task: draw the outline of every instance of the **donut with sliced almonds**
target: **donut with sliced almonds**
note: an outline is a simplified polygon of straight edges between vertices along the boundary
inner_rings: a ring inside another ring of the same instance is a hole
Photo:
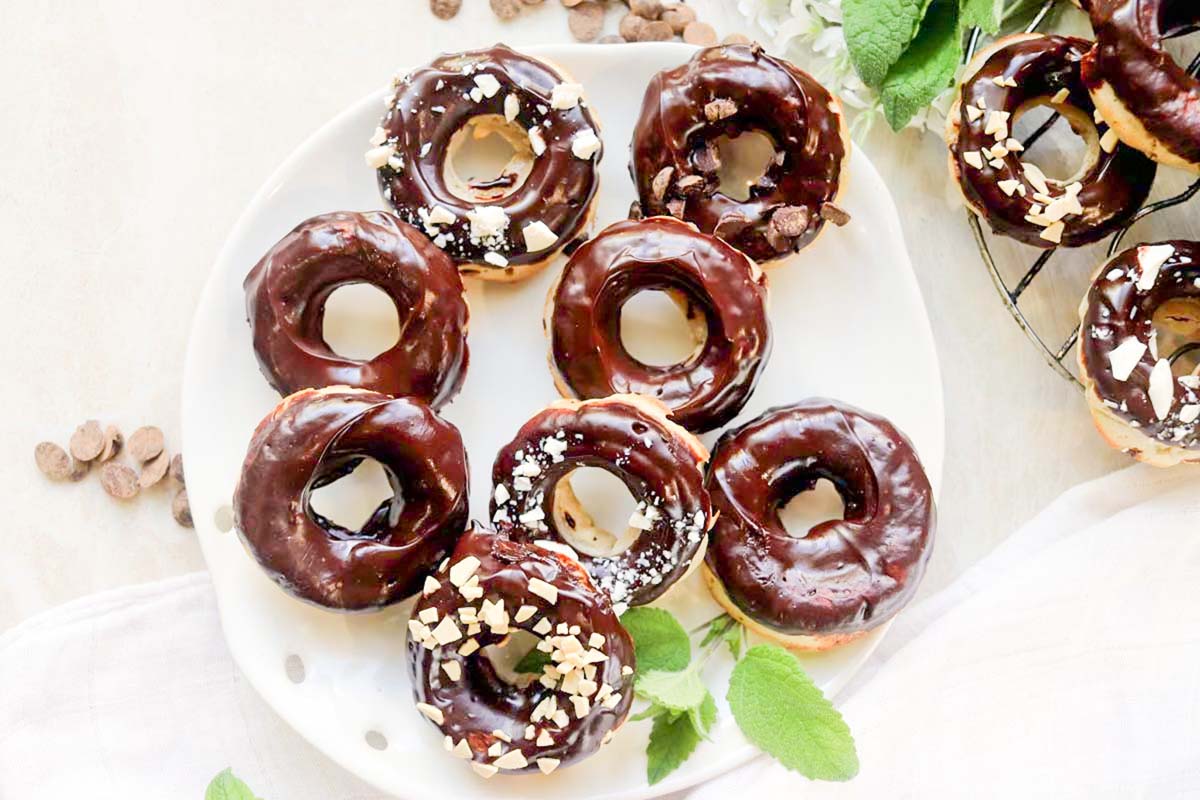
[[[634,647],[605,594],[597,589],[579,563],[563,554],[486,530],[474,529],[463,534],[453,554],[427,580],[408,623],[407,653],[417,710],[440,730],[446,751],[486,779],[498,774],[549,773],[586,758],[605,745],[625,720],[633,699]]]
[[[1155,466],[1166,467],[1186,462],[1200,462],[1200,373],[1174,369],[1171,356],[1200,341],[1200,243],[1178,240],[1132,247],[1100,267],[1081,306],[1079,361],[1089,407],[1099,432],[1112,447],[1125,451],[1138,460]]]
[[[1076,247],[1092,243],[1126,226],[1148,197],[1156,175],[1155,163],[1120,141],[1115,132],[1096,119],[1094,106],[1080,75],[1080,63],[1092,44],[1076,37],[1023,34],[1002,38],[973,58],[947,117],[946,136],[950,171],[971,210],[989,225],[993,232],[1039,248]],[[1024,144],[1013,135],[1018,119],[1036,106],[1048,106],[1063,116],[1085,143],[1087,151],[1077,174],[1064,180],[1050,178],[1026,156]]]

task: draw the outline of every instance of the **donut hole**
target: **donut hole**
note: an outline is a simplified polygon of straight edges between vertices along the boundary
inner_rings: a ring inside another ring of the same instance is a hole
[[[348,359],[369,360],[392,348],[398,343],[400,335],[399,315],[395,302],[378,287],[364,283],[354,283],[339,287],[332,292],[325,302],[322,335],[327,346],[338,355]]]
[[[540,666],[544,659],[539,658],[538,644],[542,639],[532,632],[522,629],[514,629],[500,641],[482,648],[480,654],[489,662],[496,676],[505,683],[522,688],[527,687],[543,673]]]
[[[443,179],[450,192],[459,198],[471,202],[493,202],[510,195],[522,186],[533,168],[534,156],[529,133],[518,125],[508,122],[502,115],[488,114],[469,119],[450,137],[443,165]]]
[[[767,172],[776,156],[775,140],[762,131],[750,130],[733,137],[722,135],[713,140],[720,162],[717,173],[719,192],[734,200],[741,201],[749,199],[752,189]]]
[[[635,543],[642,530],[629,524],[638,505],[626,484],[620,478],[604,469],[595,467],[579,467],[560,479],[555,486],[552,502],[552,519],[559,537],[578,552],[594,557],[611,557],[622,553]]]
[[[326,482],[322,482],[309,493],[308,503],[311,511],[323,520],[347,531],[361,531],[384,502],[392,501],[390,516],[394,519],[403,507],[402,497],[398,487],[388,471],[379,462],[365,457],[349,471]]]
[[[1180,297],[1167,300],[1156,309],[1152,321],[1158,356],[1171,359],[1173,373],[1177,376],[1193,374],[1200,365],[1200,298]]]
[[[621,306],[619,320],[621,343],[627,354],[643,366],[662,367],[686,363],[701,351],[707,339],[707,320],[682,292],[668,289],[641,291],[634,295]]]
[[[833,482],[827,479],[821,478],[816,481],[812,488],[798,493],[792,497],[777,510],[780,522],[789,535],[796,538],[805,538],[815,526],[825,522],[844,519],[845,509],[844,499]]]
[[[1037,166],[1049,180],[1061,184],[1069,184],[1080,180],[1092,169],[1100,155],[1100,139],[1095,122],[1088,114],[1074,106],[1052,103],[1050,98],[1038,98],[1027,103],[1017,110],[1011,129],[1011,137],[1026,144],[1026,150],[1018,154],[1021,162]]]

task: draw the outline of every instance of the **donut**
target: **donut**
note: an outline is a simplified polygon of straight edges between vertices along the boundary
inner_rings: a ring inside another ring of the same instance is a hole
[[[766,313],[766,279],[755,263],[725,242],[697,231],[692,225],[669,217],[655,217],[637,221],[617,221],[572,254],[549,296],[546,325],[551,341],[551,365],[559,391],[566,398],[601,398],[612,394],[633,393],[654,397],[669,408],[673,420],[694,433],[722,427],[740,411],[752,393],[771,350],[771,332]],[[628,354],[619,335],[622,306],[635,294],[649,290],[665,291],[681,306],[692,325],[697,344],[695,353],[677,365],[649,367]]]
[[[710,506],[701,469],[708,452],[696,437],[668,419],[666,407],[653,399],[635,395],[614,395],[606,398],[582,401],[557,401],[534,416],[498,454],[493,465],[492,521],[515,539],[569,548],[597,585],[619,609],[655,601],[701,560],[710,519]],[[618,535],[596,526],[573,492],[568,476],[578,467],[600,467],[622,480],[638,504],[627,530]]]
[[[384,200],[406,221],[422,228],[459,266],[463,273],[508,282],[532,275],[581,234],[594,213],[602,151],[597,124],[582,95],[582,88],[560,69],[499,44],[493,48],[446,55],[395,80],[386,115],[371,138],[366,160],[375,169]],[[470,141],[495,133],[510,144],[514,153],[497,178],[480,181],[463,178],[455,167],[454,156]]]
[[[241,540],[258,563],[279,586],[297,598],[330,609],[350,611],[374,609],[392,604],[419,591],[423,580],[450,551],[468,523],[468,461],[459,431],[420,401],[347,387],[302,390],[286,398],[258,425],[249,446],[234,497],[235,523]],[[311,492],[350,473],[365,458],[375,459],[385,470],[396,495],[382,502],[359,532],[345,529],[314,511],[310,504]]]
[[[850,142],[839,102],[813,78],[785,60],[769,55],[756,45],[728,45],[702,49],[685,65],[657,73],[648,85],[633,135],[631,168],[643,214],[676,216],[695,224],[702,232],[719,236],[763,265],[791,254],[815,240],[827,218],[843,224],[848,218],[836,205],[850,151]],[[744,201],[721,191],[720,160],[717,144],[720,136],[734,137],[756,131],[771,138],[776,153]]]
[[[891,618],[914,594],[930,555],[935,525],[935,503],[929,481],[909,440],[887,420],[834,400],[819,398],[773,409],[721,437],[713,452],[706,479],[716,516],[706,556],[704,578],[717,602],[745,626],[789,648],[822,650],[852,641]],[[844,518],[820,523],[803,536],[791,536],[780,521],[779,510],[796,495],[812,489],[820,478],[830,480],[844,501]]]
[[[1121,253],[1100,268],[1080,308],[1080,372],[1095,425],[1109,444],[1150,465],[1165,467],[1187,462],[1200,462],[1200,438],[1197,427],[1200,416],[1200,374],[1174,375],[1169,355],[1181,346],[1200,341],[1200,244],[1189,241],[1170,241],[1134,247]]]
[[[1086,40],[1065,36],[1022,34],[1003,38],[979,53],[967,68],[966,77],[947,116],[946,137],[951,172],[971,210],[989,225],[993,232],[1038,248],[1075,247],[1093,243],[1127,225],[1148,197],[1156,175],[1156,165],[1094,121],[1094,106],[1080,75],[1080,62],[1091,46]],[[1034,163],[1022,160],[1023,144],[1011,136],[1017,121],[1026,111],[1045,104],[1063,116],[1087,145],[1087,153],[1077,174],[1066,180],[1049,179]]]
[[[578,563],[560,554],[482,529],[464,533],[448,562],[427,580],[408,623],[407,655],[417,709],[442,732],[446,751],[467,761],[481,777],[538,771],[548,773],[588,757],[606,743],[627,717],[633,697],[634,646],[605,595],[597,590]],[[514,668],[533,649],[545,655],[541,674],[518,674]]]
[[[1098,110],[1122,141],[1161,163],[1200,173],[1200,81],[1172,59],[1162,46],[1162,39],[1194,31],[1200,26],[1200,7],[1192,0],[1092,0],[1086,5],[1097,41],[1082,61],[1082,76]]]
[[[467,329],[469,313],[460,277],[451,261],[417,230],[386,212],[335,212],[306,219],[267,251],[243,282],[255,353],[263,375],[282,396],[304,389],[345,385],[396,396],[414,396],[438,408],[454,397],[462,386],[468,361]],[[395,305],[401,334],[395,345],[367,361],[339,356],[327,345],[322,332],[327,299],[339,287],[358,283],[370,284],[385,293]]]

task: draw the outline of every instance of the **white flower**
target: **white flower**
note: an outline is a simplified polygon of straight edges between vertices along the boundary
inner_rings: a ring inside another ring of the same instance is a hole
[[[842,27],[830,26],[817,35],[812,44],[812,49],[819,54],[829,58],[836,58],[848,50]]]

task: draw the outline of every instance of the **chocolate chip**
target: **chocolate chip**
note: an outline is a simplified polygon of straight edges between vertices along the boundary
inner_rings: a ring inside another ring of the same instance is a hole
[[[679,198],[675,198],[667,202],[666,206],[668,211],[671,216],[682,219],[683,217],[685,206],[685,201]]]
[[[446,20],[453,18],[459,13],[462,5],[462,0],[430,0],[430,7],[433,14],[439,19]]]
[[[661,0],[629,0],[628,4],[632,13],[649,20],[658,20],[663,12],[663,8]]]
[[[181,485],[185,484],[183,461],[181,454],[177,454],[171,458],[168,473],[171,479]]]
[[[633,201],[630,206],[628,217],[631,220],[640,220],[644,218],[644,212],[641,205],[638,201]]]
[[[722,44],[727,45],[745,45],[752,44],[753,40],[749,37],[740,33],[731,33],[722,40]]]
[[[769,226],[785,236],[792,238],[801,236],[806,232],[810,219],[810,213],[807,208],[799,206],[783,206],[776,209],[772,215]]]
[[[94,420],[90,420],[76,428],[69,442],[69,449],[72,456],[79,460],[87,462],[100,456],[104,448],[105,442],[103,430],[98,422]]]
[[[717,44],[717,37],[715,29],[707,23],[698,21],[694,21],[687,24],[682,35],[684,42],[691,44],[705,47]]]
[[[170,455],[164,450],[144,465],[138,478],[138,482],[141,489],[147,489],[161,481],[168,471],[170,464]]]
[[[519,15],[521,6],[518,0],[490,0],[490,5],[491,9],[496,16],[505,21],[513,19]]]
[[[572,8],[578,5],[585,0],[561,0],[562,5],[567,8]]]
[[[671,25],[672,29],[675,34],[682,34],[689,23],[696,21],[696,13],[692,8],[682,3],[665,8],[662,13],[661,19]]]
[[[100,456],[100,461],[105,462],[119,454],[123,446],[124,440],[123,436],[118,428],[114,425],[110,425],[105,428],[104,432],[105,444]]]
[[[161,430],[153,426],[144,426],[134,431],[128,439],[128,452],[137,462],[142,463],[154,458],[161,453],[164,447],[164,438]]]
[[[696,193],[704,186],[706,180],[702,177],[697,175],[690,175],[680,178],[676,183],[676,189],[679,194],[686,196]]]
[[[186,489],[181,489],[174,496],[171,506],[172,514],[176,522],[183,527],[188,528],[193,528],[193,521]]]
[[[827,221],[839,227],[846,225],[851,221],[851,216],[844,210],[838,206],[829,202],[825,202],[821,207],[820,212],[820,216]]]
[[[102,466],[100,473],[101,484],[106,492],[112,497],[123,500],[133,499],[138,493],[138,477],[135,472],[126,465],[110,462]]]
[[[699,170],[706,173],[715,173],[720,169],[721,161],[717,147],[711,142],[706,142],[704,147],[695,152],[693,160]]]
[[[728,239],[735,236],[743,230],[750,224],[750,220],[741,214],[735,212],[731,212],[722,216],[715,227],[714,234],[721,238]]]
[[[705,105],[704,110],[705,115],[708,121],[712,122],[716,122],[734,115],[738,109],[737,105],[731,100],[724,98],[717,98]]]
[[[674,32],[669,23],[659,20],[653,20],[645,24],[638,33],[638,42],[669,41],[674,37]]]
[[[654,201],[662,201],[668,191],[674,171],[673,167],[668,166],[661,169],[652,180],[651,190]]]
[[[543,0],[521,0],[526,5],[539,5],[545,1]]]
[[[624,15],[620,21],[618,27],[618,31],[624,40],[631,42],[637,41],[641,31],[648,22],[648,20],[631,12]]]
[[[576,40],[584,42],[591,41],[597,38],[603,26],[605,12],[603,6],[594,0],[586,0],[568,11],[568,28]]]
[[[624,43],[627,41],[622,36],[614,34],[607,34],[596,40],[597,43],[604,44],[609,44]]]
[[[51,480],[64,480],[72,476],[72,460],[69,454],[57,444],[50,442],[41,442],[35,446],[35,461],[39,470]]]

